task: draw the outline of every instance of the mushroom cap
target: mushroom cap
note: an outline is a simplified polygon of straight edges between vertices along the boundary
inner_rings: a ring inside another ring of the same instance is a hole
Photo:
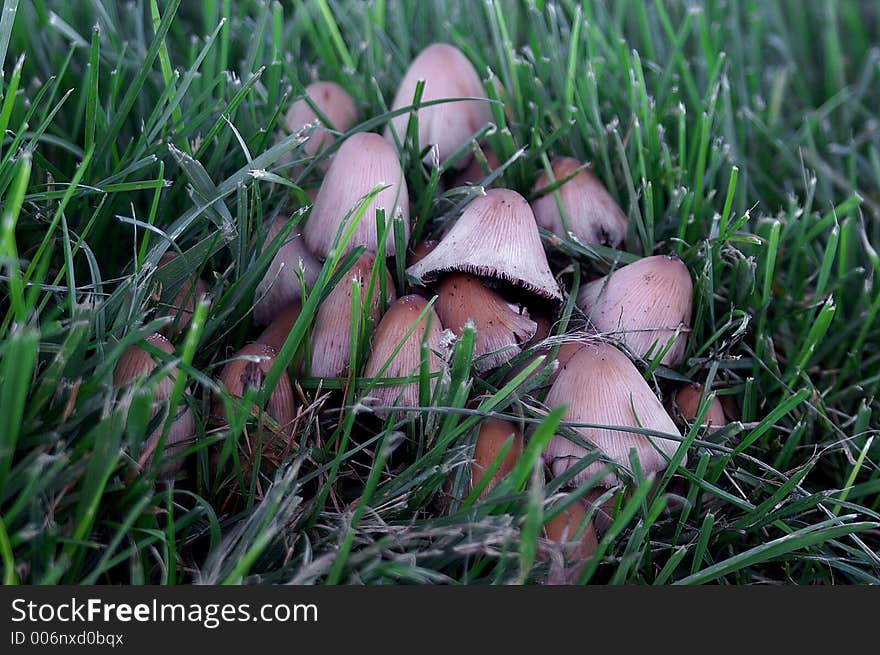
[[[376,263],[375,255],[370,252],[364,252],[323,300],[316,314],[311,336],[311,375],[318,377],[337,377],[345,374],[350,365],[352,306],[352,282],[356,280],[360,287],[361,305],[365,302],[373,267]],[[374,323],[380,319],[382,306],[379,282],[377,281],[370,307],[370,316]],[[392,278],[383,262],[378,262],[386,277],[386,299],[388,303],[393,303],[396,297]]]
[[[561,204],[564,210],[570,233],[582,243],[607,245],[616,248],[625,240],[627,231],[627,217],[608,192],[602,183],[590,169],[583,169],[558,188]],[[566,234],[554,193],[549,193],[531,202],[538,226],[558,235]],[[554,180],[564,179],[576,172],[582,164],[571,157],[555,158],[551,164]],[[550,184],[550,178],[543,172],[538,177],[532,191],[537,192]]]
[[[487,419],[482,422],[477,438],[471,468],[471,486],[475,488],[481,480],[485,472],[492,464],[500,453],[502,448],[509,438],[513,436],[513,441],[510,447],[492,478],[479,497],[484,498],[492,489],[511,473],[524,450],[524,441],[522,435],[515,425],[511,422],[497,419]]]
[[[118,387],[125,387],[140,378],[149,376],[157,366],[157,362],[150,353],[137,343],[128,347],[118,359],[114,369],[113,378],[114,385]],[[160,380],[154,390],[154,401],[163,401],[169,399],[173,389],[176,367],[170,369],[167,375]],[[146,337],[145,341],[159,350],[169,355],[173,354],[174,348],[170,341],[160,333],[153,333]]]
[[[673,344],[661,359],[661,364],[674,366],[682,361],[687,343],[687,336],[691,320],[693,287],[689,271],[679,258],[667,256],[651,256],[620,268],[606,276],[585,285],[579,294],[577,303],[598,330],[621,341],[630,351],[644,359],[653,348],[652,356],[656,356],[681,327]]]
[[[477,131],[492,121],[490,106],[481,79],[472,64],[462,52],[450,44],[436,43],[427,47],[413,60],[401,81],[392,104],[392,111],[412,105],[418,81],[425,81],[421,101],[425,102],[450,98],[482,98],[486,100],[465,100],[422,107],[417,110],[419,147],[436,146],[439,152],[439,163],[443,164],[453,154],[470,140]],[[401,143],[405,140],[410,114],[405,113],[392,118],[385,131],[386,138],[394,144],[394,133]],[[466,166],[469,159],[466,153],[455,162],[458,169]],[[430,152],[425,158],[425,164],[430,162]]]
[[[258,343],[262,343],[272,347],[277,351],[281,349],[301,312],[301,306],[299,302],[294,302],[287,305],[276,314],[274,319],[263,331],[256,340]]]
[[[288,236],[288,240],[280,247],[270,264],[263,278],[256,288],[255,296],[256,302],[253,313],[255,323],[259,325],[267,325],[289,304],[301,301],[302,291],[299,276],[299,270],[303,272],[305,283],[310,286],[314,284],[321,269],[321,264],[306,247],[300,229],[295,227]],[[284,221],[280,219],[275,221],[269,229],[265,239],[265,243],[270,243],[284,227]]]
[[[184,281],[172,300],[162,307],[157,313],[157,317],[164,317],[169,316],[174,318],[173,322],[161,328],[161,332],[175,337],[185,331],[191,320],[197,301],[208,292],[207,285],[195,274],[189,281]],[[161,268],[179,257],[175,252],[167,252],[162,255],[156,268]]]
[[[336,83],[328,81],[316,81],[305,88],[305,93],[337,132],[343,132],[349,129],[357,120],[357,109],[355,103],[346,91]],[[319,120],[316,114],[303,97],[291,104],[285,116],[285,125],[291,133],[296,133],[307,125]],[[304,147],[305,154],[311,157],[331,144],[335,138],[323,123],[318,125]],[[325,159],[318,166],[325,171],[331,160]]]
[[[679,388],[675,391],[670,400],[670,408],[674,414],[676,409],[683,418],[689,422],[695,421],[703,391],[703,386],[697,383],[693,383]],[[703,424],[709,432],[715,432],[728,422],[721,404],[717,397],[713,397],[709,405]]]
[[[224,367],[220,375],[220,381],[230,396],[241,399],[249,388],[257,391],[261,390],[266,376],[269,372],[277,355],[277,351],[269,345],[258,343],[251,343],[240,349]],[[286,373],[281,376],[270,397],[266,407],[267,414],[278,424],[282,431],[288,431],[293,424],[295,411],[293,393],[289,378]],[[222,420],[226,420],[225,409],[222,402],[218,401],[214,405],[213,413]]]
[[[471,323],[476,329],[474,348],[474,365],[478,371],[484,372],[502,365],[520,353],[524,344],[534,336],[538,325],[530,319],[525,308],[507,302],[497,293],[490,289],[477,277],[461,273],[454,273],[444,276],[437,288],[438,297],[436,308],[442,324],[460,337],[466,324]]]
[[[173,478],[182,468],[184,463],[182,458],[177,456],[186,449],[186,444],[195,434],[195,419],[192,410],[189,406],[183,405],[178,408],[178,414],[172,421],[163,448],[163,457],[168,461],[160,467],[159,477],[163,479]],[[147,439],[143,445],[141,454],[137,463],[142,467],[148,466],[158,445],[164,426],[164,419]],[[153,416],[157,414],[159,410],[155,410]]]
[[[615,427],[599,428],[573,428],[586,441],[594,445],[621,468],[629,470],[629,451],[635,447],[644,476],[666,469],[666,457],[672,457],[680,443],[673,439],[653,437],[614,428],[623,427],[641,428],[676,436],[680,434],[673,421],[640,373],[627,356],[610,344],[593,340],[576,351],[562,367],[545,400],[547,407],[566,405],[565,417],[567,421]],[[557,434],[551,440],[545,452],[554,475],[559,475],[587,453],[587,449]],[[604,468],[604,462],[595,462],[579,473],[573,482],[580,484]],[[606,487],[618,484],[618,476],[612,472],[602,481]]]
[[[371,133],[357,133],[347,138],[337,152],[324,178],[303,232],[307,248],[323,259],[328,255],[340,226],[348,215],[350,221],[367,194],[378,185],[387,186],[370,200],[362,217],[347,244],[347,252],[361,245],[370,251],[378,252],[378,236],[376,222],[376,211],[383,208],[387,222],[399,216],[403,222],[405,240],[409,238],[409,200],[406,180],[395,149],[379,135]],[[395,254],[394,230],[392,224],[388,230],[385,244],[387,257]]]
[[[516,192],[505,189],[491,189],[467,205],[460,217],[434,250],[406,270],[410,275],[423,282],[434,280],[443,273],[456,271],[503,280],[549,300],[562,301],[562,295],[549,267],[532,211],[527,201]]]
[[[421,362],[421,344],[424,338],[428,349],[428,368],[430,373],[438,373],[442,367],[442,360],[437,353],[441,348],[442,325],[434,309],[430,308],[407,339],[403,340],[408,331],[412,328],[427,305],[427,301],[419,295],[407,295],[394,302],[383,317],[377,328],[370,353],[364,369],[364,377],[376,378],[399,344],[403,344],[382,374],[384,378],[403,378],[412,375],[418,376]],[[398,405],[406,407],[419,407],[419,384],[417,379],[405,385],[374,386],[370,395],[378,400],[377,405]],[[432,392],[436,384],[436,378],[430,378]],[[377,409],[377,414],[384,416],[388,413]]]

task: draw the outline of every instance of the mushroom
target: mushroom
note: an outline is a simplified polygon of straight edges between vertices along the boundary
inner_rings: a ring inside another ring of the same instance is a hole
[[[162,453],[167,461],[160,469],[160,476],[164,478],[172,477],[183,467],[183,460],[178,456],[185,448],[185,442],[192,438],[195,433],[195,419],[192,411],[185,403],[172,421]],[[157,363],[152,354],[138,344],[127,347],[115,365],[113,376],[114,387],[121,388],[127,387],[149,376],[157,368]],[[143,468],[149,464],[161,437],[168,408],[166,404],[172,393],[177,372],[177,368],[171,365],[152,389],[153,406],[151,419],[162,413],[163,419],[157,428],[149,435],[142,448],[138,463]],[[174,349],[169,340],[157,332],[146,337],[145,341],[167,355],[174,354]]]
[[[263,343],[252,343],[243,347],[225,365],[221,372],[219,380],[229,395],[236,399],[243,399],[249,390],[256,392],[260,391],[277,355],[275,348]],[[293,391],[286,372],[279,379],[267,403],[266,412],[278,425],[280,433],[289,438],[295,416]],[[212,411],[214,417],[224,423],[228,420],[222,398],[217,398]]]
[[[558,206],[555,192],[550,192],[532,202],[532,208],[539,226],[560,236],[566,235],[560,208],[564,211],[569,233],[582,243],[605,245],[616,248],[624,241],[627,231],[627,217],[592,171],[587,168],[580,169],[582,164],[571,157],[555,158],[551,164],[554,181],[558,181],[573,176],[557,188],[560,201]],[[539,193],[552,183],[546,173],[542,172],[538,177],[533,188],[533,193]]]
[[[445,275],[438,285],[437,312],[443,325],[461,337],[463,327],[469,323],[476,328],[474,348],[474,365],[479,372],[484,372],[504,364],[522,351],[522,345],[534,336],[538,325],[531,320],[525,308],[507,302],[496,292],[486,287],[478,277],[460,273]]]
[[[364,378],[402,378],[419,375],[421,363],[421,345],[424,339],[428,352],[428,371],[433,374],[441,371],[442,361],[438,353],[441,349],[441,339],[442,325],[433,308],[429,309],[417,324],[416,322],[427,306],[426,300],[418,295],[406,295],[392,304],[378,325],[370,354],[364,369]],[[370,394],[380,406],[393,405],[415,408],[419,406],[419,384],[416,380],[407,384],[398,383],[374,387]],[[382,417],[389,415],[387,411],[379,409],[375,412]],[[436,383],[436,378],[432,377],[430,383],[432,393]],[[414,330],[409,337],[405,338],[410,329]],[[394,354],[400,344],[400,349]]]
[[[504,281],[545,299],[561,302],[562,295],[549,267],[532,211],[527,201],[514,191],[503,189],[489,189],[484,196],[477,197],[466,206],[461,216],[435,249],[406,271],[421,282],[433,281],[443,273],[458,271]]]
[[[482,128],[491,122],[492,116],[486,93],[477,71],[461,51],[449,44],[435,43],[425,48],[412,62],[400,83],[391,108],[394,111],[413,104],[417,83],[424,81],[421,103],[454,98],[478,98],[483,100],[463,100],[420,107],[417,111],[419,147],[433,146],[437,148],[440,165],[444,163]],[[405,142],[410,113],[403,113],[391,119],[385,131],[386,138],[393,143],[395,135],[400,143]],[[457,168],[463,168],[471,157],[465,152],[455,163]],[[423,160],[429,164],[431,156],[429,152]]]
[[[274,319],[263,331],[256,340],[258,343],[262,343],[272,347],[277,351],[280,351],[301,312],[301,305],[297,302],[293,302],[284,307],[281,311],[276,314]]]
[[[377,263],[374,253],[364,252],[323,300],[316,314],[311,339],[311,375],[318,377],[337,377],[345,374],[350,366],[353,282],[357,283],[360,292],[361,306],[365,303],[373,268],[377,265],[381,268],[379,275],[385,275],[386,301],[391,304],[396,298],[392,277],[382,261]],[[369,316],[374,323],[380,319],[382,308],[380,282],[377,278],[369,309]]]
[[[495,461],[506,443],[511,439],[511,445],[491,479],[481,493],[480,498],[486,497],[491,491],[496,486],[511,473],[524,449],[524,441],[521,433],[514,424],[504,420],[494,419],[487,419],[482,422],[476,441],[471,469],[471,485],[474,489],[481,481],[486,471]]]
[[[305,284],[309,286],[313,285],[321,269],[321,265],[306,247],[299,228],[294,228],[288,236],[288,240],[279,248],[255,292],[254,321],[259,325],[267,325],[289,304],[300,301],[302,294],[302,287],[298,273],[302,272]],[[284,227],[284,222],[278,218],[270,227],[266,236],[265,243],[271,242]]]
[[[353,100],[343,88],[334,82],[326,81],[316,81],[305,88],[305,96],[309,97],[334,130],[340,133],[348,130],[357,120],[357,109]],[[287,111],[285,118],[286,127],[292,133],[297,133],[308,125],[320,120],[304,97],[294,102]],[[313,157],[333,142],[334,136],[325,125],[320,124],[314,130],[303,149],[307,157]],[[328,157],[317,163],[320,169],[325,172],[331,161]]]
[[[307,248],[321,258],[327,257],[341,225],[347,216],[350,222],[366,196],[377,186],[385,187],[367,203],[365,211],[346,246],[347,252],[361,245],[370,251],[378,252],[377,210],[383,209],[386,220],[398,219],[403,221],[404,240],[409,238],[409,201],[406,181],[395,149],[380,136],[372,133],[358,133],[347,138],[337,152],[323,180],[308,220],[303,230]],[[389,224],[385,245],[385,256],[395,255],[395,240],[393,224]]]
[[[672,366],[681,363],[686,347],[692,312],[692,282],[688,269],[679,258],[668,256],[651,256],[622,267],[605,276],[586,284],[579,294],[577,303],[597,329],[620,341],[637,357],[657,356],[673,338],[672,344],[660,360],[661,364]]]
[[[547,580],[547,584],[575,584],[584,567],[590,560],[594,554],[598,545],[597,535],[592,521],[586,519],[587,511],[586,503],[582,499],[578,499],[544,524],[543,529],[546,539],[562,549],[563,562],[551,560],[551,570]]]
[[[185,331],[191,320],[195,307],[196,302],[204,295],[208,293],[207,287],[198,276],[194,276],[182,282],[180,287],[173,299],[162,307],[157,314],[157,317],[172,317],[173,321],[161,328],[160,332],[173,338]],[[166,252],[159,260],[157,269],[170,264],[179,257],[175,252]]]
[[[626,430],[627,426],[680,437],[676,426],[641,374],[628,357],[611,345],[600,341],[592,341],[576,351],[562,367],[545,400],[547,407],[566,406],[565,419],[572,422],[606,426],[601,428],[585,427],[572,428],[583,440],[593,445],[620,468],[628,470],[630,466],[629,452],[635,448],[642,473],[647,476],[667,468],[667,459],[678,450],[679,442],[673,439],[646,435]],[[545,451],[545,456],[554,474],[558,476],[589,452],[586,448],[557,434],[550,441]],[[575,476],[574,483],[580,484],[605,468],[604,462],[593,462]],[[603,479],[604,486],[613,486],[620,481],[616,472],[611,472]]]
[[[670,410],[673,415],[677,413],[690,424],[696,419],[703,392],[703,386],[695,383],[678,388],[670,398],[669,405]],[[717,397],[713,396],[710,403],[702,425],[710,433],[717,431],[728,422],[721,404]]]

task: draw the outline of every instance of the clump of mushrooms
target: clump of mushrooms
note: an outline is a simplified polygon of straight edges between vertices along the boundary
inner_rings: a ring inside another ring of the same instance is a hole
[[[681,363],[686,348],[691,319],[693,287],[689,271],[679,258],[667,256],[651,256],[621,267],[602,278],[593,281],[584,286],[578,296],[577,302],[595,328],[622,343],[636,356],[656,358],[671,343],[660,359],[661,364],[674,366]]]
[[[599,450],[620,469],[630,470],[630,451],[635,448],[642,474],[646,476],[664,470],[679,446],[680,434],[673,421],[640,373],[627,356],[610,344],[596,340],[586,344],[575,352],[561,368],[544,402],[549,407],[565,406],[565,420],[576,423],[586,423],[605,427],[573,427],[579,437]],[[554,474],[558,476],[590,451],[559,434],[551,439],[544,454]],[[573,484],[580,484],[605,468],[604,462],[593,462],[575,476]],[[616,472],[610,472],[603,479],[604,486],[614,486],[622,481]],[[649,436],[626,428],[649,430],[673,437]]]
[[[165,461],[160,469],[160,476],[164,478],[174,477],[184,464],[179,455],[185,448],[185,443],[195,435],[195,420],[192,410],[183,402],[169,428],[162,454]],[[161,437],[168,410],[167,403],[171,396],[178,368],[170,366],[153,388],[152,393],[153,407],[150,418],[162,415],[162,420],[144,442],[138,464],[142,468],[148,465],[152,459]],[[138,343],[127,348],[118,360],[114,369],[113,378],[114,385],[118,388],[128,387],[150,376],[157,367],[158,363],[154,356]],[[154,333],[145,338],[146,343],[169,356],[175,352],[172,345],[162,334]]]
[[[419,147],[434,146],[437,150],[439,163],[443,164],[482,128],[491,122],[492,117],[486,93],[479,76],[471,63],[460,50],[448,44],[435,43],[424,49],[412,62],[401,82],[391,107],[393,111],[413,104],[416,88],[420,80],[424,82],[421,103],[444,99],[463,98],[476,98],[420,107],[417,111]],[[395,136],[400,143],[405,142],[410,113],[403,113],[393,118],[386,129],[385,137],[392,142]],[[458,169],[466,166],[470,158],[466,153],[455,162]],[[430,152],[425,158],[425,162],[430,163]]]
[[[557,235],[565,236],[568,231],[581,243],[605,245],[616,248],[624,241],[627,231],[627,220],[626,216],[593,172],[574,159],[567,157],[553,159],[551,168],[555,182],[568,179],[554,192],[549,192],[532,202],[532,208],[539,226]],[[542,172],[535,182],[533,193],[537,194],[552,184],[546,173]],[[557,192],[560,200],[557,205]]]
[[[409,295],[400,298],[391,305],[377,327],[371,351],[364,369],[364,377],[376,379],[418,377],[421,365],[423,340],[427,346],[428,372],[435,375],[441,371],[443,362],[439,354],[442,348],[441,342],[442,324],[433,308],[426,309],[428,301],[417,295]],[[419,382],[415,379],[408,383],[391,383],[373,388],[369,395],[374,399],[377,415],[386,417],[390,412],[381,407],[396,406],[411,408],[419,407]],[[433,393],[437,381],[436,376],[432,375],[429,387]]]
[[[379,252],[376,211],[383,209],[386,221],[402,220],[404,239],[409,239],[409,201],[406,181],[395,149],[379,135],[371,133],[358,133],[347,138],[339,148],[323,180],[303,232],[307,248],[320,258],[326,258],[345,219],[353,220],[356,212],[370,192],[378,186],[384,187],[366,203],[365,211],[347,244],[347,251],[361,245],[371,252]],[[385,255],[395,255],[395,239],[393,223],[389,223],[385,243]]]

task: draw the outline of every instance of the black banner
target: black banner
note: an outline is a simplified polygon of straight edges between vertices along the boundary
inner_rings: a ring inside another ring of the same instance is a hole
[[[3,622],[0,637],[0,653],[68,650],[160,654],[182,652],[224,653],[283,648],[286,653],[313,646],[335,654],[340,648],[392,652],[449,647],[461,652],[537,649],[550,653],[561,647],[587,652],[595,648],[681,650],[683,645],[706,646],[752,634],[765,649],[774,642],[788,650],[813,632],[804,619],[812,615],[828,625],[868,625],[868,614],[876,611],[879,591],[868,588],[820,589],[755,587],[690,589],[625,587],[270,587],[8,587],[0,589]]]

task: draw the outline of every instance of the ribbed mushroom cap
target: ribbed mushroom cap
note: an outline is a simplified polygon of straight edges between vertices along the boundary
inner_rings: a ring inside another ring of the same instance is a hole
[[[562,367],[545,400],[547,407],[566,406],[565,419],[570,422],[645,429],[680,437],[676,426],[638,370],[626,355],[607,343],[594,341],[577,350]],[[658,437],[650,437],[634,432],[609,428],[582,428],[573,429],[586,441],[594,445],[621,468],[630,470],[629,451],[634,448],[639,458],[642,472],[646,476],[666,468],[667,462],[664,456],[671,457],[679,446],[679,441]],[[544,454],[555,476],[559,475],[587,453],[587,449],[557,434],[551,440]],[[574,483],[579,484],[604,468],[604,462],[594,462],[575,477]],[[611,472],[603,481],[605,487],[618,484],[618,476]]]
[[[460,273],[452,273],[444,277],[438,285],[436,310],[444,327],[461,336],[465,324],[472,323],[476,329],[473,355],[475,368],[482,373],[507,362],[522,351],[522,345],[534,336],[538,324],[530,319],[525,308],[507,302],[497,293],[486,287],[478,277]]]
[[[319,81],[306,86],[305,93],[330,123],[333,129],[339,132],[347,131],[357,120],[357,109],[355,103],[346,91],[336,83],[327,81]],[[308,124],[318,121],[318,117],[303,97],[291,104],[284,119],[290,133],[296,133]],[[334,138],[325,125],[321,124],[314,131],[303,148],[306,155],[313,156],[331,144]],[[324,159],[319,165],[322,170],[326,170],[330,160]]]
[[[301,313],[301,306],[299,302],[293,302],[284,307],[279,313],[277,313],[274,319],[257,338],[256,341],[267,345],[277,350],[280,350],[287,338],[293,326]]]
[[[546,299],[561,301],[562,297],[559,287],[551,273],[531,209],[527,201],[514,191],[503,189],[490,189],[486,193],[470,202],[458,220],[434,250],[406,271],[421,282],[433,281],[443,273],[457,271],[505,281]]]
[[[430,374],[441,371],[442,361],[437,353],[441,348],[442,325],[433,308],[429,309],[408,338],[404,340],[408,331],[412,328],[427,305],[427,301],[418,295],[409,295],[400,298],[392,304],[378,325],[370,354],[364,369],[364,377],[371,378],[377,377],[400,343],[404,344],[382,374],[382,378],[401,378],[413,375],[417,378],[407,385],[375,386],[369,394],[376,399],[376,405],[395,405],[409,407],[419,407],[419,384],[417,379],[421,360],[421,344],[424,339],[428,349],[428,367]],[[436,384],[436,377],[432,377],[430,383],[432,392]],[[377,410],[377,414],[384,417],[388,412]]]
[[[400,84],[392,105],[393,111],[413,104],[416,87],[419,81],[425,81],[421,101],[426,102],[450,98],[487,98],[485,90],[477,72],[462,52],[453,46],[436,42],[424,49],[412,62]],[[491,122],[492,116],[488,99],[443,103],[417,109],[419,145],[421,149],[432,144],[439,150],[439,163],[443,164],[447,159],[470,140],[477,131]],[[392,119],[385,131],[386,138],[394,143],[393,131],[401,143],[405,141],[410,114],[404,113]],[[465,166],[469,157],[465,154],[455,162],[458,168]],[[425,157],[426,164],[430,162],[430,154]]]
[[[676,410],[682,417],[691,424],[696,418],[703,390],[702,385],[694,383],[677,389],[670,400],[670,407],[674,416]],[[703,424],[710,433],[716,431],[728,422],[721,404],[717,397],[713,397],[709,405]]]
[[[524,449],[524,441],[522,435],[513,423],[497,419],[487,419],[482,422],[477,438],[471,468],[471,487],[476,487],[487,470],[499,455],[508,439],[513,438],[512,444],[504,457],[495,473],[481,494],[481,498],[487,496],[492,489],[511,473]]]
[[[476,157],[472,157],[468,165],[459,172],[454,179],[453,184],[454,187],[477,184],[486,178],[488,174],[484,171],[483,167]],[[501,164],[496,154],[491,148],[484,146],[482,149],[486,159],[490,173],[499,168]]]
[[[378,236],[376,222],[376,211],[383,208],[387,222],[398,216],[403,221],[404,239],[409,238],[409,201],[406,181],[395,149],[379,135],[371,133],[358,133],[347,138],[337,152],[324,178],[303,232],[308,249],[322,259],[328,255],[340,226],[347,217],[352,221],[355,212],[369,192],[378,185],[387,186],[372,198],[346,247],[348,251],[362,245],[369,251],[378,252]],[[395,254],[393,222],[389,227],[385,244],[387,257]]]
[[[661,364],[675,366],[683,360],[691,320],[693,287],[689,271],[682,261],[675,257],[663,256],[651,256],[620,268],[606,276],[584,286],[578,297],[578,305],[597,329],[622,342],[627,348],[640,357],[646,357],[653,346],[652,357],[656,357],[680,328],[679,333],[671,347],[661,359]]]
[[[360,288],[361,304],[365,303],[373,268],[376,263],[375,255],[370,252],[364,252],[324,299],[317,312],[313,327],[311,341],[311,375],[318,377],[339,377],[347,372],[350,362],[353,281],[357,281]],[[382,309],[380,282],[377,278],[370,306],[370,316],[374,323],[379,321]],[[386,286],[386,301],[391,304],[396,298],[393,280],[383,262],[379,262],[380,274],[385,274]]]
[[[268,345],[257,342],[243,346],[223,368],[219,380],[230,396],[240,399],[244,397],[248,389],[261,390],[265,379],[271,369],[278,351]],[[293,391],[286,373],[281,376],[268,401],[265,412],[278,424],[281,431],[286,433],[292,426],[295,415]],[[226,421],[225,407],[219,399],[214,403],[213,414],[221,420]]]
[[[558,188],[561,204],[565,212],[569,230],[581,243],[596,244],[618,247],[624,240],[627,232],[627,217],[592,171],[588,169],[583,169]],[[539,226],[558,235],[566,236],[561,213],[555,199],[555,193],[551,192],[532,202],[532,208]],[[555,159],[551,164],[554,178],[557,182],[575,173],[581,165],[576,159],[566,157]],[[549,177],[543,171],[538,177],[533,189],[536,193],[551,184]]]
[[[115,387],[125,387],[140,378],[145,378],[151,374],[157,366],[157,362],[150,353],[139,345],[135,344],[127,348],[120,357],[114,369],[113,380]],[[171,368],[166,376],[156,384],[154,391],[154,401],[166,401],[170,397],[174,384],[174,379],[176,368]],[[173,345],[167,338],[157,332],[146,337],[145,341],[162,352],[171,355],[174,351]]]
[[[305,283],[310,286],[314,284],[321,269],[321,265],[312,253],[306,248],[303,236],[298,228],[294,228],[288,235],[288,239],[277,252],[255,292],[254,321],[259,325],[268,325],[285,306],[301,299],[302,293],[299,272],[303,272]],[[284,222],[280,219],[275,221],[269,229],[265,239],[266,244],[270,243],[284,227]]]
[[[197,301],[209,290],[199,277],[193,276],[190,280],[184,281],[174,298],[170,302],[160,307],[156,317],[170,316],[174,318],[173,322],[161,328],[161,332],[175,337],[185,331],[191,320]],[[179,256],[173,252],[167,252],[160,258],[157,268],[161,268]]]
[[[183,466],[183,461],[179,456],[186,448],[187,443],[195,434],[195,420],[194,415],[190,407],[183,404],[178,409],[178,413],[171,423],[163,449],[163,456],[168,462],[160,467],[159,477],[167,479],[173,477]],[[138,460],[139,467],[145,468],[151,462],[160,439],[164,425],[164,419],[147,439],[143,446],[142,453]]]

